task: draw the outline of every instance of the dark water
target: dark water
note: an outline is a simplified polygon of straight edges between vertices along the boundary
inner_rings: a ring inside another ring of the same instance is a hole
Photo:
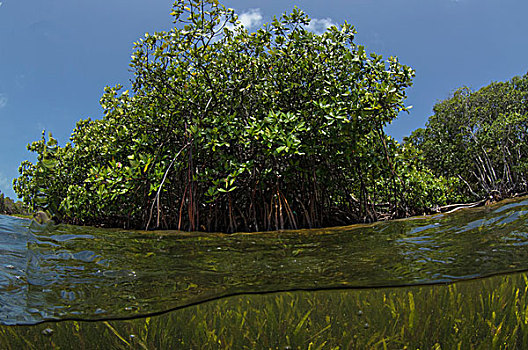
[[[170,310],[229,295],[281,291],[432,284],[450,282],[524,270],[528,270],[528,198],[489,207],[465,210],[431,217],[329,229],[231,235],[189,234],[174,232],[137,232],[66,226],[41,226],[28,221],[0,215],[0,323],[8,325],[33,324],[48,320],[91,320],[127,318]]]

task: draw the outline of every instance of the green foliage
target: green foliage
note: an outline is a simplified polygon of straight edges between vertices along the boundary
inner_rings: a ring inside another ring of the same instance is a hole
[[[40,209],[52,212],[57,214],[61,196],[61,179],[65,174],[61,166],[61,155],[67,152],[68,147],[64,148],[59,147],[56,139],[54,139],[50,133],[48,141],[46,141],[44,131],[41,140],[33,142],[27,149],[38,154],[37,163],[33,164],[28,161],[24,161],[21,165],[19,171],[26,175],[14,181],[14,190],[24,201],[28,205],[30,210],[34,211]]]
[[[174,29],[147,35],[136,43],[130,66],[134,74],[132,92],[122,90],[121,86],[106,89],[101,101],[104,112],[102,120],[81,120],[71,135],[71,143],[60,149],[52,138],[34,143],[29,149],[39,154],[37,164],[23,162],[14,190],[31,206],[46,209],[62,221],[78,223],[216,231],[264,230],[342,224],[379,219],[379,203],[387,203],[385,211],[405,216],[437,202],[435,189],[416,207],[412,202],[431,186],[446,187],[433,178],[422,184],[419,179],[426,171],[405,163],[405,158],[393,159],[402,150],[383,133],[383,127],[404,110],[405,88],[409,87],[415,72],[392,57],[387,61],[354,42],[355,29],[347,23],[317,35],[305,29],[310,19],[298,8],[251,33],[241,26],[233,12],[214,1],[180,0],[173,5]],[[413,169],[412,179],[401,175],[406,166]]]
[[[26,207],[23,203],[19,201],[15,201],[12,199],[6,196],[0,191],[0,214],[15,215],[25,216],[28,215],[28,211]]]
[[[491,196],[496,199],[528,191],[528,108],[527,104],[528,94],[528,74],[505,82],[493,83],[475,92],[471,92],[468,88],[462,88],[456,91],[452,97],[437,104],[434,109],[435,114],[431,116],[425,129],[417,129],[406,142],[417,147],[423,153],[425,165],[436,175],[458,178],[461,183],[460,193],[468,200]]]

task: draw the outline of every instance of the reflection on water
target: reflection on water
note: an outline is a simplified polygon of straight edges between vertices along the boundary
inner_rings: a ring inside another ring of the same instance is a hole
[[[39,226],[28,221],[0,216],[0,324],[32,324],[51,319],[68,319],[87,320],[125,318],[165,311],[228,295],[280,291],[412,285],[448,282],[528,269],[528,199],[523,199],[491,207],[463,210],[448,215],[329,229],[229,235],[211,234],[186,234],[175,232],[137,232],[68,226]]]

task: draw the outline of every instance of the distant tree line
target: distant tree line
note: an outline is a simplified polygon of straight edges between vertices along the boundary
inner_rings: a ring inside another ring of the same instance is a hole
[[[0,214],[11,215],[18,214],[22,215],[26,215],[28,214],[28,210],[26,206],[23,202],[19,201],[15,201],[10,198],[6,196],[0,191]]]
[[[434,115],[430,117],[426,127],[415,131],[406,139],[406,143],[416,148],[421,155],[423,164],[437,176],[460,179],[458,192],[467,200],[486,198],[500,199],[526,193],[528,189],[528,74],[521,77],[516,77],[506,82],[495,82],[474,92],[465,86],[454,92],[452,97],[437,104],[434,108]]]

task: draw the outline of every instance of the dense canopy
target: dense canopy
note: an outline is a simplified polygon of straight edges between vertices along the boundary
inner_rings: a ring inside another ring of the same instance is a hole
[[[457,177],[463,185],[459,190],[463,197],[477,199],[490,196],[495,200],[528,192],[528,74],[521,77],[516,77],[506,82],[495,82],[475,92],[466,87],[458,89],[451,98],[437,104],[434,109],[434,115],[430,117],[425,129],[417,129],[407,141],[417,147],[423,154],[424,164],[436,174],[451,177]]]
[[[448,203],[454,180],[435,175],[420,163],[417,151],[410,146],[402,146],[384,134],[384,126],[405,110],[405,89],[411,85],[414,71],[391,56],[387,61],[354,42],[355,29],[349,24],[330,28],[320,36],[308,31],[309,18],[297,8],[250,34],[237,20],[237,16],[214,0],[179,0],[173,6],[174,29],[147,35],[136,43],[130,66],[133,73],[132,91],[123,91],[120,86],[106,88],[101,103],[105,113],[101,120],[81,120],[71,135],[71,142],[62,147],[50,136],[28,146],[39,155],[36,163],[24,162],[20,168],[21,176],[15,182],[15,190],[32,208],[45,210],[62,222],[133,227],[235,232],[338,225],[420,213],[433,206]]]

